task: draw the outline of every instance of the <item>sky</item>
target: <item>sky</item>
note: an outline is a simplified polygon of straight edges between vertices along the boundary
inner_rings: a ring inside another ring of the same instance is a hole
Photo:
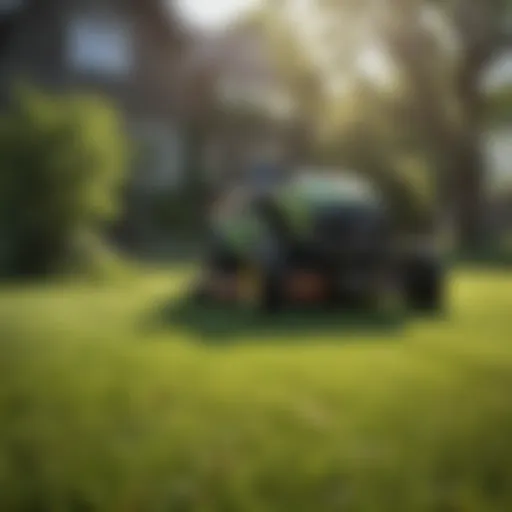
[[[186,21],[199,28],[208,29],[212,29],[219,28],[225,24],[235,19],[248,10],[258,5],[259,0],[176,0],[178,7]]]

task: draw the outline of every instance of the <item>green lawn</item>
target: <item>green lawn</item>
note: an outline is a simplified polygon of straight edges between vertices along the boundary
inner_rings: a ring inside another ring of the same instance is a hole
[[[449,310],[445,318],[419,318],[402,325],[383,325],[316,314],[288,316],[266,323],[243,312],[198,312],[179,305],[179,298],[186,286],[189,270],[184,268],[170,272],[156,271],[124,283],[102,285],[61,283],[3,288],[0,294],[0,511],[208,512],[427,511],[512,511],[512,272],[460,270],[453,276]]]

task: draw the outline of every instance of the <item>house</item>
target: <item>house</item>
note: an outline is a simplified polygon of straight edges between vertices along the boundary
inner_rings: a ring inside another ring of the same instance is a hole
[[[190,54],[190,76],[201,76],[200,83],[207,81],[211,107],[215,112],[215,119],[211,124],[204,149],[203,162],[206,173],[213,182],[222,184],[233,179],[238,179],[244,171],[256,170],[245,174],[252,177],[261,175],[258,169],[268,170],[275,164],[281,164],[290,157],[293,129],[293,106],[278,73],[267,38],[257,20],[250,17],[216,32],[203,34],[197,38],[194,49]]]
[[[90,91],[103,94],[112,100],[123,115],[127,131],[140,143],[150,149],[144,153],[151,157],[134,164],[130,206],[132,221],[140,221],[147,212],[152,195],[165,188],[178,186],[183,177],[185,162],[183,124],[187,114],[182,107],[180,73],[188,36],[165,0],[3,0],[0,10],[0,102],[7,102],[13,82],[21,79],[55,92]]]

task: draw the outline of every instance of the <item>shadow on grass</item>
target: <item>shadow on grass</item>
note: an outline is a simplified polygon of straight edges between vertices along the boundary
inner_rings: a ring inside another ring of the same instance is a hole
[[[278,341],[299,344],[324,335],[346,337],[354,336],[372,339],[402,334],[409,316],[404,313],[387,313],[346,311],[330,309],[291,310],[271,315],[251,311],[235,306],[213,306],[199,305],[185,299],[175,300],[160,306],[150,324],[152,329],[164,329],[176,327],[188,330],[199,336],[203,342],[219,344],[249,340],[271,338],[272,342]]]

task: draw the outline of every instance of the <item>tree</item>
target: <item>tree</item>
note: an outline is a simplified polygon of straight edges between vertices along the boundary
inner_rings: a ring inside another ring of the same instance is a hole
[[[391,59],[400,85],[400,94],[395,96],[393,123],[410,129],[421,144],[436,178],[441,217],[448,206],[457,224],[461,243],[468,247],[482,243],[483,178],[484,172],[480,146],[480,137],[485,119],[486,103],[485,92],[480,88],[482,76],[501,48],[512,45],[512,30],[503,23],[511,0],[388,0],[382,3],[371,0],[348,1],[320,1],[310,16],[334,29],[330,35],[331,70],[338,70],[350,77],[359,75],[358,63],[366,45],[372,46]],[[326,113],[333,110],[333,98],[324,106]]]
[[[16,96],[9,109],[0,118],[0,228],[2,247],[0,253],[0,273],[11,275],[39,275],[57,272],[68,260],[79,237],[100,231],[115,219],[120,210],[120,193],[126,170],[128,147],[116,112],[98,98],[73,96],[55,97],[29,89],[23,89]]]
[[[414,102],[418,109],[417,123],[422,124],[425,139],[436,155],[442,180],[441,189],[443,200],[455,205],[455,217],[461,244],[469,249],[478,247],[483,241],[483,209],[485,205],[484,186],[484,164],[481,152],[480,141],[486,117],[486,96],[481,84],[483,75],[500,50],[512,43],[512,37],[503,22],[511,5],[505,0],[450,0],[434,2],[430,0],[388,0],[394,19],[381,31],[382,39],[400,67],[414,97]],[[441,42],[441,50],[447,51],[446,42],[440,41],[431,24],[425,23],[426,13],[438,15],[437,27],[443,22],[442,15],[454,39],[456,47],[456,54],[448,74],[451,91],[450,96],[456,105],[459,118],[454,131],[447,123],[443,115],[444,106],[432,79],[434,75],[429,68],[430,59],[424,59],[430,45]]]
[[[432,200],[423,148],[417,143],[418,136],[404,117],[398,122],[389,123],[390,118],[396,119],[397,104],[403,101],[404,91],[397,84],[389,62],[377,52],[379,58],[383,59],[387,71],[375,79],[374,70],[361,66],[359,58],[362,53],[375,50],[365,33],[372,21],[364,7],[364,2],[325,3],[309,15],[339,22],[338,32],[334,33],[330,48],[332,56],[322,55],[322,48],[308,49],[306,43],[308,39],[279,8],[269,11],[270,38],[273,44],[275,58],[281,77],[295,101],[296,116],[307,129],[309,155],[317,162],[350,167],[368,175],[378,183],[393,203],[399,220],[407,220],[403,227],[410,230],[428,226],[432,213]],[[337,87],[336,75],[341,76],[343,82]],[[315,45],[310,39],[308,44]]]
[[[394,108],[393,99],[366,80],[361,79],[356,89],[357,94],[347,96],[345,101],[347,108],[337,119],[334,129],[329,130],[330,136],[326,141],[327,154],[334,152],[332,163],[356,170],[367,175],[381,188],[393,207],[398,225],[406,231],[431,230],[434,212],[433,188],[428,162],[414,138],[400,123],[388,123]]]

